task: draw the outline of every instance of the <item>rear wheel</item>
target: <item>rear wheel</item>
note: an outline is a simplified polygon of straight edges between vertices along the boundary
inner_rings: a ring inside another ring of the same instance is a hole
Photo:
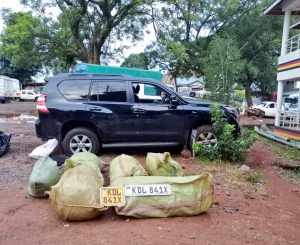
[[[62,142],[62,147],[65,153],[70,156],[71,155],[78,152],[90,152],[96,154],[98,153],[100,145],[99,140],[97,136],[94,132],[89,129],[85,128],[75,128],[71,130],[70,130],[65,136]]]
[[[197,144],[202,144],[203,146],[210,147],[216,147],[218,142],[217,137],[215,134],[211,125],[204,125],[199,127],[195,130],[197,131],[195,142]],[[190,142],[190,148],[192,149],[193,144],[193,140],[191,137]]]

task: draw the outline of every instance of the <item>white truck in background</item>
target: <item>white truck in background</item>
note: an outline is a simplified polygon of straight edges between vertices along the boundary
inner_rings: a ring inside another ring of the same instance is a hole
[[[0,103],[6,103],[10,102],[11,99],[19,99],[20,97],[20,84],[19,80],[11,78],[6,76],[0,75]]]

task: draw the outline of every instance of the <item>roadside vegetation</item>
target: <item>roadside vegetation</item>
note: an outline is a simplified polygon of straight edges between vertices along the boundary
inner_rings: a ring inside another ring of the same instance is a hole
[[[299,149],[294,148],[280,143],[274,141],[261,136],[258,136],[260,141],[267,145],[280,156],[288,160],[293,160],[300,161],[300,153]]]
[[[218,144],[214,147],[208,147],[202,144],[195,144],[193,147],[196,153],[201,159],[213,161],[218,161],[222,160],[237,164],[243,163],[247,151],[254,142],[256,138],[254,133],[249,130],[244,130],[239,137],[235,137],[235,126],[228,123],[225,117],[224,112],[220,106],[216,103],[211,106],[211,110],[210,112],[212,120],[212,124],[214,132],[218,140]]]
[[[300,150],[295,148],[289,147],[291,146],[284,145],[261,136],[259,136],[259,140],[270,147],[274,152],[286,160],[295,161],[300,163]],[[295,179],[298,181],[300,181],[300,166],[299,168],[295,168],[286,170],[283,170],[283,174],[287,177]]]
[[[203,168],[203,170],[211,173],[222,182],[226,189],[231,189],[255,191],[263,184],[263,178],[260,172],[256,170],[248,169],[247,171],[239,169],[244,162],[247,151],[256,139],[256,135],[250,130],[243,130],[242,134],[237,139],[234,135],[234,126],[227,123],[223,111],[219,105],[216,103],[211,106],[211,113],[214,131],[218,139],[218,143],[216,147],[208,147],[201,144],[195,144],[193,147],[199,159],[198,161]]]

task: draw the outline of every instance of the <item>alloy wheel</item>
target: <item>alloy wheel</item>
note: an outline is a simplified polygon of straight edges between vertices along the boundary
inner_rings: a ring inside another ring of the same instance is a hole
[[[196,142],[197,144],[201,144],[208,147],[216,147],[218,142],[217,139],[216,135],[214,133],[210,132],[201,132],[198,136]]]
[[[92,142],[90,138],[85,135],[75,135],[75,136],[71,138],[70,143],[70,148],[73,153],[82,152],[90,152],[92,148]]]

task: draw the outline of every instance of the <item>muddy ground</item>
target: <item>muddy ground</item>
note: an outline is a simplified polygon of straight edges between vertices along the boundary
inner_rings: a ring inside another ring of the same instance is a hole
[[[300,189],[299,185],[282,177],[272,163],[279,157],[268,147],[257,141],[249,151],[247,161],[250,168],[262,173],[263,183],[251,187],[238,184],[235,180],[228,181],[232,176],[230,168],[216,165],[211,171],[214,176],[215,192],[215,201],[213,207],[205,214],[193,217],[183,217],[152,219],[137,219],[117,216],[111,208],[97,219],[86,222],[67,222],[59,218],[52,209],[47,199],[38,199],[27,196],[27,181],[35,161],[27,157],[31,150],[42,143],[35,135],[34,124],[30,122],[26,122],[20,118],[13,120],[6,115],[22,113],[29,115],[33,114],[35,103],[28,103],[0,105],[0,130],[12,133],[11,146],[9,153],[0,158],[0,244],[300,244]],[[172,150],[172,156],[179,162],[183,164],[189,174],[200,174],[207,166],[196,163],[189,159],[185,159],[178,151]],[[125,149],[117,151],[113,150],[106,151],[100,156],[108,163],[115,155],[125,152],[133,155],[143,162],[147,152],[137,149],[128,151]]]

